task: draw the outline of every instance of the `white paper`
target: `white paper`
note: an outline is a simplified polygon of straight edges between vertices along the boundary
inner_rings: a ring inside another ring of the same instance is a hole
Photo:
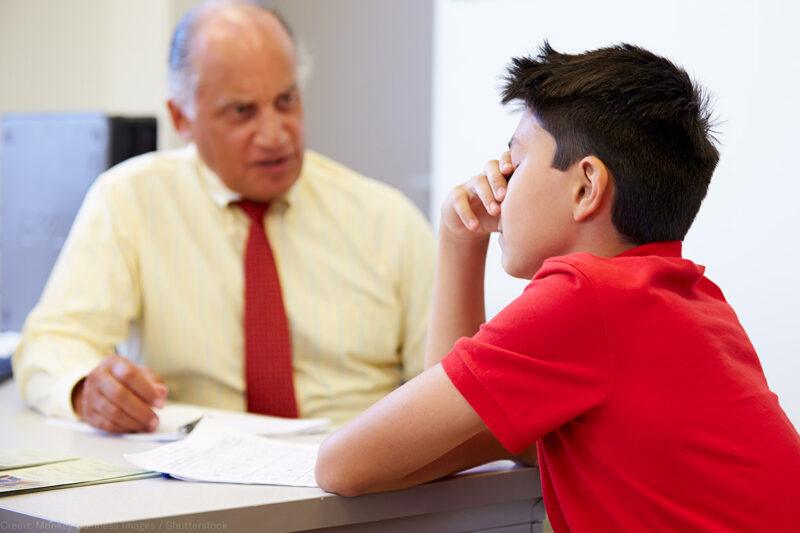
[[[159,428],[153,433],[134,433],[118,435],[129,440],[155,441],[173,441],[185,438],[185,434],[180,432],[180,427],[197,420],[202,417],[215,420],[227,426],[253,435],[274,436],[285,436],[312,433],[324,430],[329,423],[329,419],[320,418],[310,419],[293,419],[222,410],[188,404],[170,403],[163,408],[154,410],[160,419]],[[108,434],[83,422],[78,421],[50,418],[49,423],[82,431]]]
[[[149,451],[123,455],[127,460],[141,468],[166,473],[173,477],[189,481],[196,481],[317,487],[314,475],[314,470],[319,445],[314,444],[286,442],[252,435],[226,426],[213,419],[203,418],[186,439],[165,445]]]

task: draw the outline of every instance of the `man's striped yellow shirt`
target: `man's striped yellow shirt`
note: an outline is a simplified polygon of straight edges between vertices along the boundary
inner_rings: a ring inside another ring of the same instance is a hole
[[[243,255],[250,221],[232,202],[239,199],[202,162],[193,146],[140,156],[115,167],[99,177],[87,195],[42,296],[25,324],[22,343],[14,355],[14,372],[23,396],[36,408],[48,414],[73,418],[69,393],[76,382],[118,347],[165,378],[171,400],[237,410],[244,410],[243,303]],[[296,394],[301,417],[330,417],[336,425],[345,422],[421,370],[433,275],[435,242],[426,220],[400,192],[362,176],[318,154],[307,151],[301,176],[285,197],[274,202],[264,220],[280,276],[291,331]]]

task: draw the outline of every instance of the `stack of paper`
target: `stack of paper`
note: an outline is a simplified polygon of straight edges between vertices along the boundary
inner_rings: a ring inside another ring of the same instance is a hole
[[[160,473],[134,468],[117,466],[94,459],[30,450],[12,450],[10,451],[0,451],[0,496],[52,489],[131,480],[158,476]]]
[[[223,410],[187,404],[170,403],[165,407],[156,411],[160,421],[158,429],[152,433],[139,433],[120,435],[124,438],[135,440],[158,441],[171,441],[178,440],[186,436],[182,428],[202,418],[215,420],[231,428],[255,435],[272,436],[285,436],[312,433],[324,430],[329,423],[329,419],[320,418],[314,419],[292,419]],[[82,422],[57,419],[47,419],[52,424],[90,432],[102,432]]]
[[[5,470],[36,466],[70,460],[78,459],[79,457],[73,455],[46,451],[23,449],[14,449],[12,450],[0,450],[0,471]]]
[[[221,424],[215,420],[203,418],[186,439],[165,445],[150,451],[123,455],[133,464],[146,469],[160,471],[180,480],[253,484],[266,484],[315,487],[314,469],[319,445],[285,442],[252,435]]]

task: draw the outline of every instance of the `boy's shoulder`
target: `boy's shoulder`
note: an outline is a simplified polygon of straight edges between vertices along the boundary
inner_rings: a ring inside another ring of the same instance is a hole
[[[704,279],[705,268],[681,256],[682,244],[678,241],[669,241],[644,244],[630,249],[614,257],[602,257],[586,252],[548,258],[533,279],[541,279],[555,274],[568,272],[583,278],[597,289],[604,288],[633,290],[639,288],[661,287],[676,290],[689,290]]]

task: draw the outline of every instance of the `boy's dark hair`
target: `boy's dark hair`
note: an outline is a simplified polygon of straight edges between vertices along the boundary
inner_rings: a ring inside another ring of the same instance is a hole
[[[509,66],[502,98],[503,104],[520,99],[556,141],[557,147],[552,166],[563,171],[586,155],[594,155],[604,162],[612,174],[616,188],[612,209],[612,222],[622,235],[636,244],[684,239],[700,207],[719,157],[712,132],[707,100],[685,71],[667,60],[639,47],[624,44],[573,55],[558,53],[545,40],[538,57],[515,57]]]

